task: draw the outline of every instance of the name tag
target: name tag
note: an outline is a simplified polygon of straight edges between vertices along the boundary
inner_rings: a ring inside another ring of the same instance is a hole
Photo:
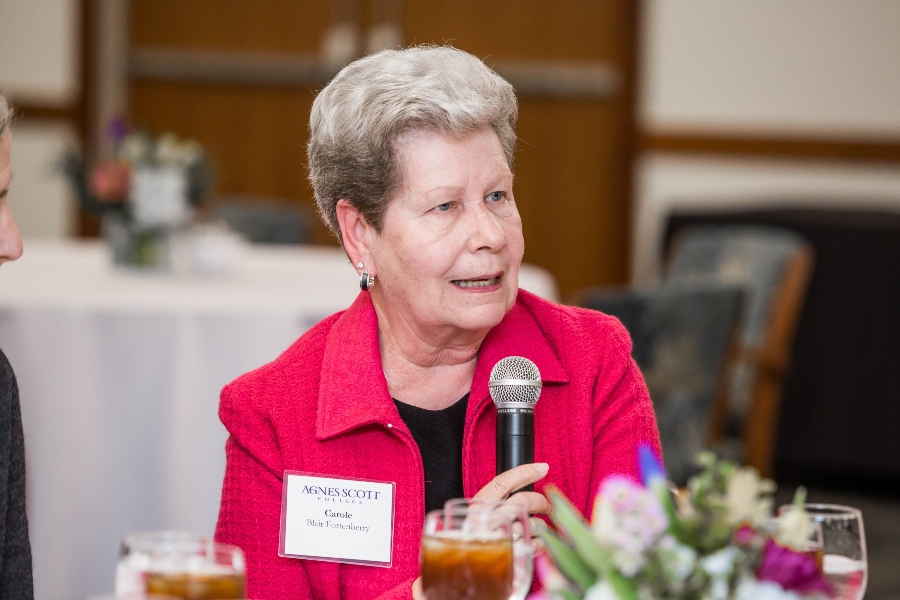
[[[393,532],[395,483],[343,478],[334,478],[293,471],[285,471],[284,477],[279,556],[385,567],[391,567]]]

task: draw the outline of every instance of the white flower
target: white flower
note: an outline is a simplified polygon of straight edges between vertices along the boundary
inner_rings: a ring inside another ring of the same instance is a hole
[[[596,583],[587,590],[585,594],[584,600],[621,600],[610,583],[606,580],[603,580]]]
[[[148,136],[142,133],[132,133],[123,140],[118,151],[118,155],[120,159],[132,165],[140,165],[149,162],[152,146],[151,142]]]
[[[705,600],[728,600],[728,584],[726,579],[714,579],[711,583],[708,591],[702,598]]]
[[[758,470],[747,467],[735,468],[729,472],[726,482],[726,488],[725,503],[728,510],[728,520],[733,526],[745,521],[755,525],[762,525],[771,513],[772,505],[772,498],[760,497],[774,491],[775,485],[771,480],[760,478]]]
[[[735,600],[801,600],[798,594],[784,590],[781,586],[774,582],[768,581],[759,581],[751,577],[742,580],[735,593]]]
[[[186,167],[198,161],[202,158],[202,148],[199,143],[193,140],[180,140],[174,133],[168,132],[159,137],[156,148],[156,157],[159,163]]]
[[[738,554],[737,548],[729,546],[701,559],[700,564],[701,568],[713,579],[725,579],[730,576],[734,568],[734,564]]]
[[[813,528],[813,524],[812,520],[802,507],[792,505],[778,518],[777,523],[775,536],[777,541],[783,545],[787,545],[801,550],[805,547],[810,538]]]
[[[657,544],[656,551],[664,570],[666,577],[679,583],[683,582],[693,571],[696,563],[697,557],[696,551],[692,548],[679,543],[671,536],[666,535]]]

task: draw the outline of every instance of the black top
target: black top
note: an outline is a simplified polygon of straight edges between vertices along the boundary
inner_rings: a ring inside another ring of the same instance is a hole
[[[0,350],[0,597],[4,600],[33,600],[32,561],[25,505],[25,467],[24,444],[17,384],[11,367],[4,354]]]
[[[450,499],[463,497],[462,462],[462,451],[464,428],[469,394],[467,394],[454,404],[441,410],[428,410],[394,400],[401,417],[411,432],[419,448],[423,461],[425,485],[425,507],[427,511],[443,508],[444,503]]]

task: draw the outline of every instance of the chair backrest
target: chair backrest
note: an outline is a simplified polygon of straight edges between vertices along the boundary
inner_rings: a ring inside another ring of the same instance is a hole
[[[726,283],[739,286],[744,290],[746,301],[744,319],[741,329],[741,340],[746,345],[759,344],[764,336],[772,311],[772,298],[777,294],[787,262],[806,244],[802,237],[790,231],[773,227],[746,225],[727,225],[723,226],[692,226],[680,234],[674,242],[671,261],[665,281],[665,285],[704,282]]]
[[[228,196],[220,199],[213,207],[213,217],[225,222],[229,227],[254,243],[281,244],[301,244],[310,241],[310,226],[309,219],[302,208],[286,201],[252,196]]]
[[[767,475],[771,475],[781,384],[789,362],[790,348],[813,262],[811,247],[802,237],[786,229],[757,225],[699,225],[683,230],[674,241],[665,286],[676,286],[691,282],[716,282],[740,286],[745,295],[746,305],[739,335],[739,346],[730,370],[727,388],[727,412],[732,432],[743,439],[742,459]]]
[[[639,291],[610,291],[599,288],[580,293],[579,304],[615,316],[621,320],[631,335],[633,343],[633,356],[646,380],[657,418],[668,478],[682,484],[695,470],[695,454],[709,446],[715,402],[722,379],[722,373],[740,311],[742,293],[739,287],[712,283],[701,283]]]

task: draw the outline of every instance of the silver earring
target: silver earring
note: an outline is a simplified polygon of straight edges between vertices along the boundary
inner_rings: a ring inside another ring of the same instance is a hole
[[[368,291],[374,285],[375,281],[375,277],[371,275],[365,270],[360,277],[360,289],[363,291]]]
[[[364,264],[362,261],[358,261],[356,265],[358,267],[356,268],[362,269],[364,268]]]

